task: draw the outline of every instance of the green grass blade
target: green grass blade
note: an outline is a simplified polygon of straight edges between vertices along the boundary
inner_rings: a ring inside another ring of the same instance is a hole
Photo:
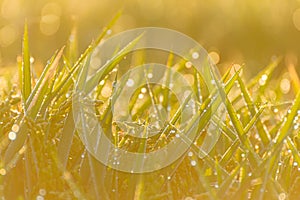
[[[276,143],[280,144],[291,132],[289,131],[293,123],[293,121],[295,117],[297,114],[297,112],[300,108],[300,90],[297,95],[295,100],[294,101],[293,105],[290,109],[286,115],[286,119],[275,139]]]
[[[30,57],[29,47],[28,34],[28,29],[27,24],[26,22],[24,29],[23,43],[22,58],[22,91],[23,101],[26,102],[31,92],[31,76]],[[27,108],[26,105],[25,108]]]

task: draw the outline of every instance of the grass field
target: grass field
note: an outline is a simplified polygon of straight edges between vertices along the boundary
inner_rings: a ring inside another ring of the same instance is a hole
[[[244,68],[233,65],[225,72],[217,86],[220,90],[220,94],[216,92],[199,94],[204,98],[198,102],[200,106],[198,110],[201,116],[197,123],[198,135],[187,152],[170,166],[154,172],[142,174],[120,172],[104,165],[98,161],[86,150],[75,128],[72,112],[72,102],[76,80],[81,77],[92,52],[98,43],[110,36],[106,33],[114,23],[110,23],[84,53],[78,52],[76,40],[70,40],[65,47],[57,51],[49,60],[41,73],[37,72],[31,65],[27,26],[24,31],[22,57],[18,61],[18,74],[17,79],[12,79],[15,75],[9,72],[1,76],[0,115],[0,196],[4,199],[181,199],[189,200],[194,199],[288,199],[295,200],[300,198],[300,138],[299,134],[300,124],[300,83],[291,57],[283,58],[275,58],[258,74],[247,80],[243,75]],[[115,59],[102,76],[99,84],[93,92],[94,99],[90,102],[97,111],[97,117],[109,136],[112,142],[120,148],[133,152],[154,151],[166,145],[173,137],[165,133],[166,124],[161,128],[157,137],[152,137],[145,140],[131,137],[114,121],[109,110],[114,81],[118,82],[118,65],[123,59]],[[132,109],[136,114],[136,123],[139,127],[139,120],[145,119],[153,101],[157,101],[157,94],[169,94],[169,91],[159,87],[150,86],[143,98],[143,102],[138,100],[139,91],[132,98]],[[196,72],[186,68],[186,61],[174,58],[168,53],[163,59],[167,66],[173,67],[181,73],[193,76],[194,90],[198,91],[205,87]],[[203,142],[203,137],[210,133],[209,128],[210,124],[218,124],[220,136],[216,144],[206,157],[199,157],[199,150]],[[161,101],[164,108],[171,107],[170,116],[176,112],[178,106],[171,94]],[[212,112],[213,105],[222,103],[226,111],[223,120],[207,113]],[[132,59],[131,62],[145,62],[141,59]],[[289,62],[288,68],[281,67],[284,62]],[[77,38],[74,32],[69,38]]]

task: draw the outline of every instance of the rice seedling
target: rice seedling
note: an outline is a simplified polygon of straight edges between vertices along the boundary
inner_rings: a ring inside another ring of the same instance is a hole
[[[180,134],[178,126],[184,107],[189,105],[187,101],[180,105],[172,92],[166,88],[147,82],[132,95],[128,108],[133,117],[133,122],[129,123],[115,120],[112,114],[113,101],[130,82],[122,82],[119,78],[129,70],[119,66],[138,65],[148,62],[147,52],[139,51],[134,54],[129,52],[141,36],[135,39],[124,48],[116,49],[114,55],[102,70],[97,71],[91,76],[88,71],[92,55],[99,43],[107,38],[107,32],[118,18],[117,15],[81,56],[77,58],[76,31],[72,31],[71,40],[50,58],[42,73],[36,78],[32,75],[34,70],[30,63],[30,52],[27,26],[24,32],[22,62],[19,66],[19,83],[12,83],[10,87],[2,88],[0,99],[0,196],[4,199],[184,199],[298,199],[300,195],[300,157],[299,153],[300,99],[298,76],[294,73],[289,76],[288,83],[293,82],[294,90],[285,95],[279,85],[270,84],[272,80],[282,80],[281,76],[275,75],[274,71],[280,71],[281,59],[273,60],[264,70],[251,80],[245,80],[241,73],[242,69],[237,70],[229,69],[215,85],[215,90],[209,91],[201,74],[186,65],[187,61],[171,53],[159,58],[165,65],[193,78],[193,90],[197,96],[196,106],[198,115],[191,116],[184,127],[184,131],[197,130],[195,139],[184,154],[169,166],[153,172],[145,173],[130,173],[119,171],[98,161],[86,148],[76,126],[78,116],[74,115],[74,99],[92,106],[95,112],[90,114],[98,120],[107,136],[114,145],[129,152],[148,153],[164,147]],[[203,154],[202,146],[205,137],[211,133],[211,124],[218,129],[212,133],[219,133],[219,139],[207,155]],[[150,137],[138,138],[131,135],[134,130],[148,130],[144,127],[150,127],[155,134]],[[149,115],[154,110],[165,117],[167,121],[159,121]],[[166,70],[164,85],[170,85],[174,76]],[[224,113],[223,120],[212,114],[216,112],[222,103]],[[76,94],[74,88],[81,89],[83,86],[92,98],[86,98],[88,94]],[[144,160],[137,160],[136,165],[141,166]],[[115,84],[120,84],[119,91],[115,91]],[[270,100],[270,94],[275,95],[275,100]],[[145,72],[150,78],[151,71]],[[87,120],[86,124],[93,123]]]

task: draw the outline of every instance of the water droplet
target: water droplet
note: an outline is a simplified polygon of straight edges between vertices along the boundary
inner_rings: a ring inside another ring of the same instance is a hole
[[[46,190],[42,188],[42,189],[39,190],[39,194],[43,196],[47,195],[46,194]]]
[[[278,113],[279,110],[276,108],[272,111],[275,113]]]
[[[268,75],[264,74],[265,75],[262,75],[261,79],[265,81],[268,79]]]
[[[194,65],[189,61],[185,63],[185,67],[189,69],[190,68]]]
[[[14,132],[18,132],[19,130],[19,125],[15,124],[13,125],[11,130]]]
[[[220,187],[218,186],[220,185],[216,184],[214,186],[216,189]]]
[[[36,198],[36,200],[44,200],[44,197],[40,195],[39,194]]]
[[[139,94],[138,97],[139,99],[143,99],[144,98],[144,94]]]
[[[161,95],[159,97],[159,102],[163,102],[164,101],[164,97],[165,96]]]
[[[175,137],[178,138],[181,136],[178,134],[176,134]]]
[[[188,152],[188,156],[191,157],[193,156],[193,152]]]
[[[147,91],[147,89],[143,87],[141,90],[142,93],[146,93]]]
[[[34,63],[35,59],[32,57],[30,57],[30,62],[31,64]]]
[[[13,141],[14,140],[16,139],[17,135],[16,133],[12,131],[13,132],[9,132],[8,137],[9,139]]]
[[[105,83],[105,80],[101,80],[99,84],[102,85],[106,84]]]
[[[193,60],[194,59],[198,59],[199,57],[199,53],[197,52],[193,52],[192,55]]]
[[[286,194],[284,193],[280,193],[278,197],[278,200],[285,200],[286,198]]]
[[[110,35],[112,32],[112,31],[110,28],[109,31],[108,29],[106,33],[108,34],[106,35]]]
[[[250,173],[249,171],[248,176],[251,177],[252,175],[251,171]]]
[[[152,73],[148,73],[147,76],[149,79],[153,78],[153,74]]]
[[[191,163],[192,166],[196,166],[197,164],[198,163],[194,160],[192,160]]]
[[[130,79],[128,79],[126,84],[128,87],[132,87],[134,84],[134,80]]]
[[[0,171],[0,175],[5,176],[6,174],[6,170],[3,168],[1,168]]]
[[[293,166],[297,167],[295,166],[298,166],[298,164],[299,163],[295,162],[294,161]]]
[[[262,75],[261,79],[259,81],[259,85],[263,86],[264,85],[265,85],[268,78],[269,77],[265,74],[263,75]]]
[[[169,176],[166,178],[169,180],[171,180],[171,177]]]

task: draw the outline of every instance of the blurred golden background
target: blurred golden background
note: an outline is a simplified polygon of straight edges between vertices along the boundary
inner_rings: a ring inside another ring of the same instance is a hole
[[[77,25],[80,53],[90,42],[119,10],[123,9],[123,14],[112,30],[112,34],[137,27],[150,26],[156,26],[174,29],[184,33],[198,41],[202,45],[219,60],[219,67],[236,63],[242,65],[252,73],[256,73],[259,69],[268,63],[272,56],[291,54],[299,55],[300,51],[300,1],[292,0],[245,0],[241,1],[233,0],[213,0],[209,1],[193,0],[130,0],[124,1],[114,0],[10,0],[0,0],[1,11],[0,22],[0,67],[15,65],[17,56],[21,53],[21,41],[25,18],[28,22],[31,52],[36,65],[42,65],[53,53],[57,49],[65,44],[73,27]]]

